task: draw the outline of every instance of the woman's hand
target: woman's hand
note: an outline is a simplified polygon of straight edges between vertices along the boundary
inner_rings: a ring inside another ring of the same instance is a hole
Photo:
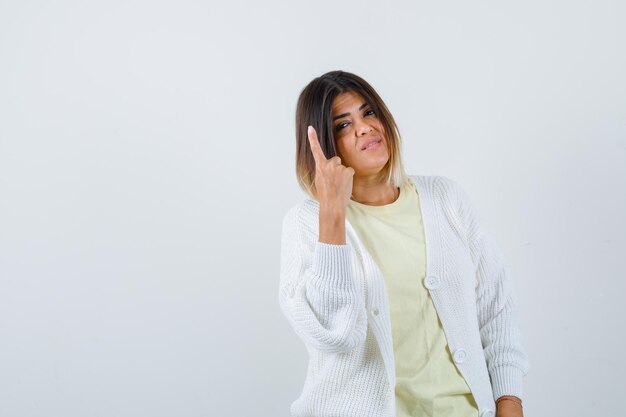
[[[497,405],[496,417],[523,417],[523,410],[521,405],[513,401],[505,400],[501,400]]]
[[[347,206],[352,193],[353,177],[355,172],[352,167],[347,167],[341,164],[341,160],[339,156],[334,156],[327,160],[319,143],[315,129],[311,125],[308,128],[308,135],[310,146],[315,162],[316,173],[315,176],[315,186],[317,191],[317,195],[321,206],[332,207],[343,211]]]
[[[345,223],[346,209],[352,193],[353,177],[355,172],[353,168],[342,165],[338,155],[327,160],[320,146],[314,127],[309,126],[308,131],[309,144],[315,161],[315,185],[320,206],[319,223],[319,242],[334,244],[345,244]]]

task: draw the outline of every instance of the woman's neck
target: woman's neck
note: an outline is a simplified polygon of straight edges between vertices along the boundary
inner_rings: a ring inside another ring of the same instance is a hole
[[[393,185],[389,185],[379,181],[373,180],[362,180],[355,178],[353,180],[352,194],[351,199],[359,203],[374,206],[380,206],[390,204],[397,200],[399,196],[399,188]]]

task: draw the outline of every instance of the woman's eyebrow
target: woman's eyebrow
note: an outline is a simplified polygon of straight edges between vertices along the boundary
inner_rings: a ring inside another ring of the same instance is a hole
[[[333,117],[333,121],[337,120],[338,119],[349,115],[351,113],[343,113],[345,114],[338,115]],[[364,102],[359,108],[358,110],[360,110],[364,108],[368,103],[366,102]]]

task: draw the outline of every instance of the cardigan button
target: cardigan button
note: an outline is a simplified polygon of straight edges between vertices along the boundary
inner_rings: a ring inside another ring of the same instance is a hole
[[[440,285],[440,281],[438,277],[434,275],[430,275],[425,278],[424,283],[425,287],[428,289],[432,290],[437,289]]]
[[[481,412],[480,417],[494,417],[494,411],[490,409],[486,409]]]
[[[454,362],[458,364],[465,362],[465,361],[467,358],[467,352],[463,349],[459,349],[455,351],[453,355]]]
[[[379,312],[380,311],[376,308],[375,307],[372,311],[372,313],[374,316],[378,316]]]

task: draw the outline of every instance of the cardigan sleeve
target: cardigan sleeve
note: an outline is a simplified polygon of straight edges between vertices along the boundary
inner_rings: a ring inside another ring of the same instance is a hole
[[[356,282],[352,264],[352,249],[349,244],[337,245],[320,242],[310,226],[306,224],[299,215],[299,206],[295,206],[287,212],[283,220],[282,227],[280,270],[279,304],[283,313],[294,330],[306,343],[321,351],[332,352],[341,352],[349,350],[362,343],[365,339],[367,328],[367,319],[362,292]]]
[[[476,269],[476,301],[480,334],[495,400],[503,395],[511,395],[523,398],[523,377],[529,372],[529,358],[523,346],[523,340],[519,326],[517,303],[513,291],[509,267],[498,243],[465,191],[459,184],[452,180],[444,177],[443,181],[448,183],[456,195],[460,218],[465,226],[465,231],[472,259]]]

